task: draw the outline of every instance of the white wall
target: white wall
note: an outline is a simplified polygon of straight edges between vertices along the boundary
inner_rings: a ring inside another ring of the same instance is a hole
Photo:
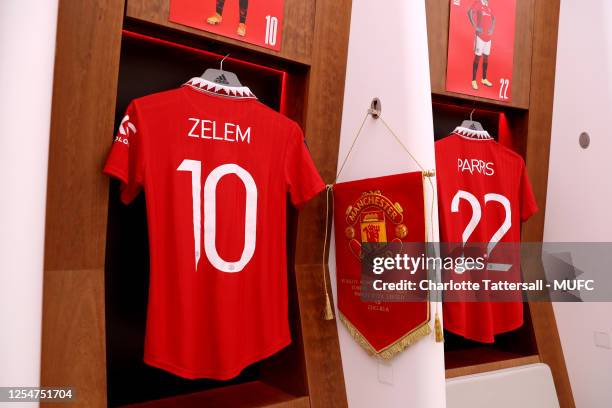
[[[552,135],[546,218],[544,237],[547,242],[588,242],[601,241],[612,242],[612,162],[610,158],[612,153],[612,54],[612,3],[608,0],[561,0],[561,8]],[[612,407],[612,350],[594,347],[594,331],[603,331],[612,336],[612,303],[557,303],[554,307],[564,352],[577,408],[599,408]],[[591,134],[591,148],[583,151],[578,144],[578,136],[583,130]]]
[[[383,2],[372,0],[358,0],[353,2],[347,74],[339,157],[341,162],[346,155],[373,96],[382,100],[382,115],[422,164],[429,169],[435,168],[425,6],[425,1],[387,0]],[[441,408],[445,406],[445,381],[442,343],[435,343],[433,335],[422,339],[395,357],[390,364],[381,364],[367,354],[351,337],[342,323],[338,321],[338,327],[344,372],[350,408],[397,407]],[[369,118],[361,137],[339,180],[345,181],[385,175],[419,169],[380,124]],[[332,244],[329,264],[335,295],[335,272],[334,241]],[[379,376],[392,378],[391,384],[379,381]],[[437,223],[434,227],[437,240]]]
[[[41,313],[45,207],[50,117],[57,14],[57,0],[1,0],[0,5],[0,373],[0,386],[38,386],[40,375]],[[20,404],[20,406],[37,406],[37,404]]]

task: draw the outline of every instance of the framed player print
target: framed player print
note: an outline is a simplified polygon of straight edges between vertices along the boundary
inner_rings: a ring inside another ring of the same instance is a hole
[[[284,12],[284,0],[269,0],[263,1],[251,0],[170,0],[170,6],[169,21],[210,32],[278,51],[281,46],[282,25]]]
[[[516,0],[451,0],[450,9],[448,55],[446,85],[447,91],[507,102],[511,101],[515,34]]]

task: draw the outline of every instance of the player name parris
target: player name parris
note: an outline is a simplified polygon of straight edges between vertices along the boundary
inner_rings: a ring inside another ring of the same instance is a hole
[[[250,144],[251,138],[251,128],[250,126],[245,129],[241,128],[241,126],[237,124],[227,122],[225,123],[218,123],[214,120],[203,119],[199,118],[188,118],[190,125],[190,130],[187,135],[189,137],[229,142],[238,142]]]

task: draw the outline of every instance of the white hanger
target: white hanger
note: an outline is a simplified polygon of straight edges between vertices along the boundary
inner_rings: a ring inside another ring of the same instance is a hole
[[[210,68],[203,73],[200,78],[214,83],[223,85],[231,87],[242,87],[237,75],[231,72],[223,70],[223,62],[231,54],[227,54],[221,59],[220,64],[220,69],[216,69]]]
[[[460,126],[456,127],[453,132],[463,137],[480,140],[489,140],[493,139],[487,131],[483,127],[479,122],[473,120],[473,114],[475,111],[475,107],[470,113],[470,120],[464,120]]]

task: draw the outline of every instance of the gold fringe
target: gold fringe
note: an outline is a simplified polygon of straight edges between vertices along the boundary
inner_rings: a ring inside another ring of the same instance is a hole
[[[324,317],[323,315],[324,320],[332,320],[335,318],[334,317],[329,296],[329,295],[326,289],[325,294],[325,304]]]
[[[435,321],[434,325],[435,331],[435,341],[439,343],[444,341],[444,339],[442,327],[438,312],[436,310],[435,317]]]
[[[427,321],[426,321],[416,328],[412,330],[395,342],[381,350],[377,351],[360,332],[356,327],[352,325],[345,316],[339,313],[339,318],[346,327],[350,334],[360,346],[362,346],[370,355],[387,360],[391,359],[392,357],[401,352],[421,338],[428,336],[431,332],[431,329]]]

